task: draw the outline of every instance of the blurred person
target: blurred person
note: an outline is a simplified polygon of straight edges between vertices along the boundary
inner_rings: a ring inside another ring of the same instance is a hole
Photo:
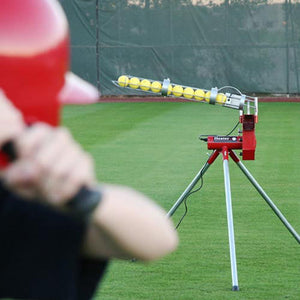
[[[91,85],[68,72],[69,58],[69,33],[67,20],[59,3],[53,0],[2,0],[0,14],[0,148],[0,162],[2,167],[0,173],[0,191],[1,195],[0,210],[0,298],[65,300],[90,299],[98,285],[105,271],[109,260],[113,258],[127,259],[134,258],[143,261],[150,261],[158,259],[176,249],[178,241],[173,225],[161,208],[146,196],[128,187],[98,183],[95,176],[93,159],[74,140],[68,130],[59,126],[61,103],[77,100],[93,102],[99,97],[98,93]]]

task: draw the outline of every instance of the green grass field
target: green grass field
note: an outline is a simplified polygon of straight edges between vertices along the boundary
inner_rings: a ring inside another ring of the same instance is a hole
[[[205,174],[203,188],[188,198],[188,213],[179,228],[180,245],[177,251],[157,262],[145,264],[128,261],[113,261],[95,299],[118,299],[122,300],[143,299],[183,299],[300,299],[300,246],[233,162],[229,163],[230,171],[239,283],[240,292],[232,292],[222,162],[219,158]],[[89,106],[69,106],[64,109],[64,124],[70,128],[74,136],[95,158],[98,181],[129,185],[148,195],[168,211],[208,158],[206,144],[198,139],[199,134],[227,134],[238,121],[238,111],[196,103],[102,103]],[[300,232],[300,103],[261,103],[256,133],[257,139],[256,161],[243,161],[245,165],[297,231]],[[183,204],[173,216],[175,225],[184,212]]]

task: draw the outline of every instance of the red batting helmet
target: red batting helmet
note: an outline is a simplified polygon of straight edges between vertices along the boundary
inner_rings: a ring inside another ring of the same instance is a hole
[[[43,121],[55,126],[59,124],[59,114],[61,102],[71,103],[77,100],[91,102],[95,102],[99,96],[97,90],[91,85],[68,72],[69,64],[69,31],[67,19],[59,3],[55,0],[1,0],[0,17],[0,87],[6,95],[23,114],[24,118],[27,123]]]

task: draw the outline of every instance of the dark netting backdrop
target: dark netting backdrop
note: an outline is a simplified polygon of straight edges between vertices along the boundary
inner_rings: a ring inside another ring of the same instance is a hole
[[[110,80],[116,80],[121,73],[159,80],[170,78],[172,82],[208,89],[215,86],[220,87],[228,85],[234,85],[246,93],[299,94],[300,52],[300,0],[194,0],[60,0],[70,21],[72,53],[72,70],[97,86],[103,95],[132,95],[139,92],[133,90],[117,88]]]

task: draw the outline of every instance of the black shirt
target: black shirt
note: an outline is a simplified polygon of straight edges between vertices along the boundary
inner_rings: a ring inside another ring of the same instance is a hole
[[[107,261],[84,259],[80,253],[81,244],[86,228],[85,224],[67,215],[52,209],[42,204],[31,201],[24,201],[4,188],[0,182],[0,298],[10,298],[38,300],[83,300],[91,298],[106,268]]]

